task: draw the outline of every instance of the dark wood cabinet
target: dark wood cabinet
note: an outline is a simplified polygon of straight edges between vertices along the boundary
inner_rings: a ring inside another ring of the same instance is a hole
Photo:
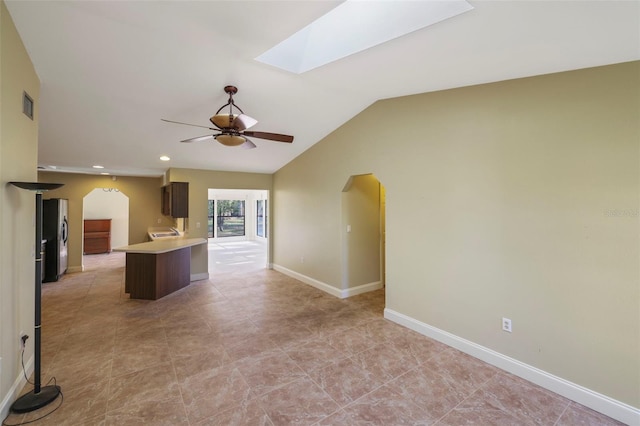
[[[84,221],[84,245],[83,254],[89,254],[107,253],[111,252],[111,219],[88,219]]]
[[[188,217],[188,195],[189,191],[188,182],[171,182],[170,184],[162,187],[162,201],[161,206],[163,215],[170,216],[176,218],[184,218]]]
[[[156,300],[189,285],[190,281],[190,269],[191,247],[186,247],[175,250],[158,254],[146,253],[135,253],[127,252],[126,257],[125,292],[133,299],[139,299]]]

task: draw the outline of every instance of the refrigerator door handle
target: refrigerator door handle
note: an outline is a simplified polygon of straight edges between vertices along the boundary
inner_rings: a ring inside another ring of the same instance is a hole
[[[68,238],[68,222],[66,216],[63,220],[61,233],[62,240],[66,245]]]

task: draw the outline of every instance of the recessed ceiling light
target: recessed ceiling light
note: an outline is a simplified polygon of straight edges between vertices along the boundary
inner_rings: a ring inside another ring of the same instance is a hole
[[[266,52],[256,58],[256,60],[294,73],[299,74],[402,36],[473,9],[467,1],[461,0],[435,1],[373,1],[347,0],[329,12]]]
[[[164,155],[160,157],[160,160],[163,161],[169,161],[170,159],[171,158],[165,155]]]
[[[92,167],[96,169],[103,169],[104,167],[105,166],[97,165],[93,165]]]
[[[106,172],[102,172],[99,174],[104,175],[110,175],[110,173]]]

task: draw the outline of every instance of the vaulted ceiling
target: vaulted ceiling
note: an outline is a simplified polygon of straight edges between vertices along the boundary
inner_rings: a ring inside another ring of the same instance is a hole
[[[292,74],[253,59],[341,3],[333,1],[29,1],[4,0],[41,80],[38,165],[50,170],[95,173],[104,171],[117,175],[160,175],[169,167],[273,173],[377,100],[393,97],[640,59],[640,1],[469,1],[474,10],[302,74]],[[295,135],[293,144],[251,139],[259,148],[250,150],[222,146],[215,141],[181,144],[180,140],[212,133],[204,129],[161,122],[163,118],[203,125],[228,99],[222,88],[229,83],[240,88],[234,101],[259,123],[251,129]],[[172,157],[168,163],[158,160],[161,155]],[[93,164],[104,165],[105,170],[92,169]],[[359,30],[355,19],[352,31]]]

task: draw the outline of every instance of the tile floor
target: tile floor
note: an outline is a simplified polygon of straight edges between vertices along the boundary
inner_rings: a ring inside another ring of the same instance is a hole
[[[54,375],[65,396],[60,409],[35,423],[43,425],[382,425],[619,425],[613,420],[423,336],[383,319],[384,293],[379,291],[340,300],[274,271],[265,269],[217,268],[209,280],[197,282],[158,301],[131,300],[123,293],[124,254],[86,256],[86,272],[65,275],[61,281],[43,285],[43,383]],[[5,422],[13,424],[32,420],[57,407],[59,401],[27,415],[11,415]]]
[[[264,269],[267,264],[267,252],[266,241],[262,240],[232,241],[226,241],[223,239],[209,239],[208,246],[208,255],[209,272],[215,274],[240,270],[245,272],[256,269]]]

